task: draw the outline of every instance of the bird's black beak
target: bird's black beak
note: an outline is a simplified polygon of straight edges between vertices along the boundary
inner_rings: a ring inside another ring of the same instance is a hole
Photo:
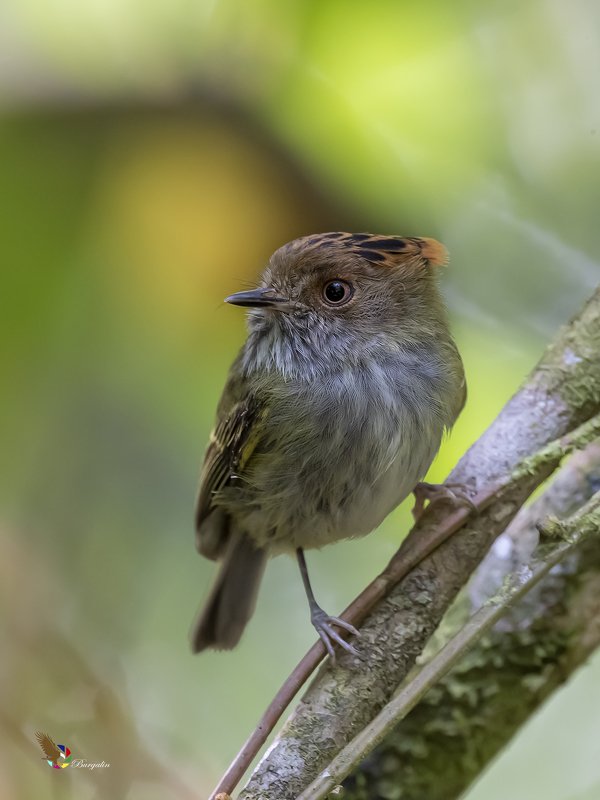
[[[259,288],[248,291],[242,291],[225,298],[225,302],[231,304],[243,307],[255,308],[256,307],[268,307],[284,309],[289,302],[288,298],[278,296],[275,289],[269,287],[265,288]]]

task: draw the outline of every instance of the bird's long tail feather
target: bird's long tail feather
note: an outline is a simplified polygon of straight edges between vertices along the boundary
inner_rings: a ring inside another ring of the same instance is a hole
[[[255,547],[245,536],[232,532],[222,564],[208,599],[200,613],[192,632],[192,650],[197,653],[210,648],[220,650],[231,649],[236,646],[255,608],[259,587],[267,559],[266,551]]]

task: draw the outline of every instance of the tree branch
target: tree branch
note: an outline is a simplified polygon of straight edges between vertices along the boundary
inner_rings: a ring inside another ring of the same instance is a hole
[[[456,800],[521,726],[600,643],[600,543],[596,537],[587,542],[536,588],[426,697],[344,784],[346,800],[397,797],[397,788],[401,785],[403,800]],[[502,582],[507,570],[526,560],[538,539],[537,521],[551,514],[560,518],[573,513],[600,487],[600,441],[573,456],[541,498],[522,510],[481,566],[448,622],[443,623],[444,634],[456,631],[473,606],[479,606]]]
[[[544,525],[544,530],[553,532],[554,540],[539,546],[536,555],[528,564],[509,574],[496,595],[479,608],[444,646],[416,675],[412,680],[408,680],[398,693],[382,710],[372,722],[351,741],[300,796],[297,800],[321,800],[353,770],[398,724],[475,644],[514,604],[528,593],[554,568],[575,552],[591,536],[590,548],[600,552],[600,541],[596,538],[600,532],[600,491],[597,491],[587,503],[571,517],[563,522],[554,517]],[[444,784],[444,797],[448,798],[448,783],[439,779],[441,773],[437,773],[437,783]],[[400,775],[395,786],[406,789]],[[600,607],[600,600],[595,607]]]
[[[485,554],[494,538],[503,530],[533,489],[551,473],[554,466],[536,464],[535,454],[554,439],[561,437],[600,411],[600,291],[596,292],[577,317],[564,327],[522,389],[509,402],[495,422],[463,458],[449,479],[470,486],[476,494],[485,494],[490,488],[505,483],[508,475],[529,458],[531,471],[525,474],[485,510],[434,551],[399,584],[364,623],[360,642],[361,658],[343,656],[338,665],[324,668],[251,778],[242,796],[245,800],[297,797],[327,762],[368,723],[390,698],[397,685],[403,680],[459,590]],[[435,508],[417,528],[422,536],[434,536],[443,512]],[[407,542],[415,540],[414,530]]]

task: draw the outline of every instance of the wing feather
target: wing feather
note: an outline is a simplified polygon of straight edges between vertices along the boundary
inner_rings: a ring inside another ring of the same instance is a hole
[[[41,748],[48,760],[55,761],[60,758],[61,752],[54,742],[47,734],[39,731],[35,734]]]
[[[202,550],[202,527],[215,508],[214,497],[224,487],[230,484],[233,478],[239,478],[259,440],[264,416],[264,408],[254,396],[250,395],[233,405],[217,424],[210,438],[201,472],[200,485],[196,509],[196,524],[198,547]]]

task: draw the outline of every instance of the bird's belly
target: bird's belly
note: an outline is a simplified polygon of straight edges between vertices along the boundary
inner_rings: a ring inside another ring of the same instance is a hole
[[[408,496],[420,477],[419,470],[414,469],[413,465],[407,465],[403,457],[398,457],[389,468],[376,482],[373,486],[358,487],[354,497],[347,507],[340,509],[339,517],[335,531],[339,538],[351,538],[366,535],[378,527],[388,514]]]
[[[362,470],[357,468],[357,462],[349,463],[345,475],[339,464],[335,482],[321,480],[322,493],[316,493],[312,484],[304,487],[299,480],[296,492],[289,495],[285,517],[271,530],[268,545],[272,553],[285,552],[301,547],[306,549],[319,548],[339,540],[364,536],[378,527],[388,514],[410,494],[417,482],[423,478],[437,451],[442,431],[439,436],[427,437],[417,442],[398,442],[395,454],[384,470],[374,477],[365,469],[365,480],[360,478]],[[335,489],[335,485],[344,485],[345,489],[341,495]]]
[[[311,385],[297,388],[297,396],[279,402],[270,412],[268,434],[261,444],[262,449],[254,453],[244,489],[225,498],[229,511],[258,546],[274,552],[303,548],[317,548],[339,540],[367,535],[411,492],[417,482],[424,477],[439,447],[444,425],[436,402],[425,394],[417,399],[406,388],[401,371],[379,368],[375,375],[367,371],[344,373],[320,392]]]

